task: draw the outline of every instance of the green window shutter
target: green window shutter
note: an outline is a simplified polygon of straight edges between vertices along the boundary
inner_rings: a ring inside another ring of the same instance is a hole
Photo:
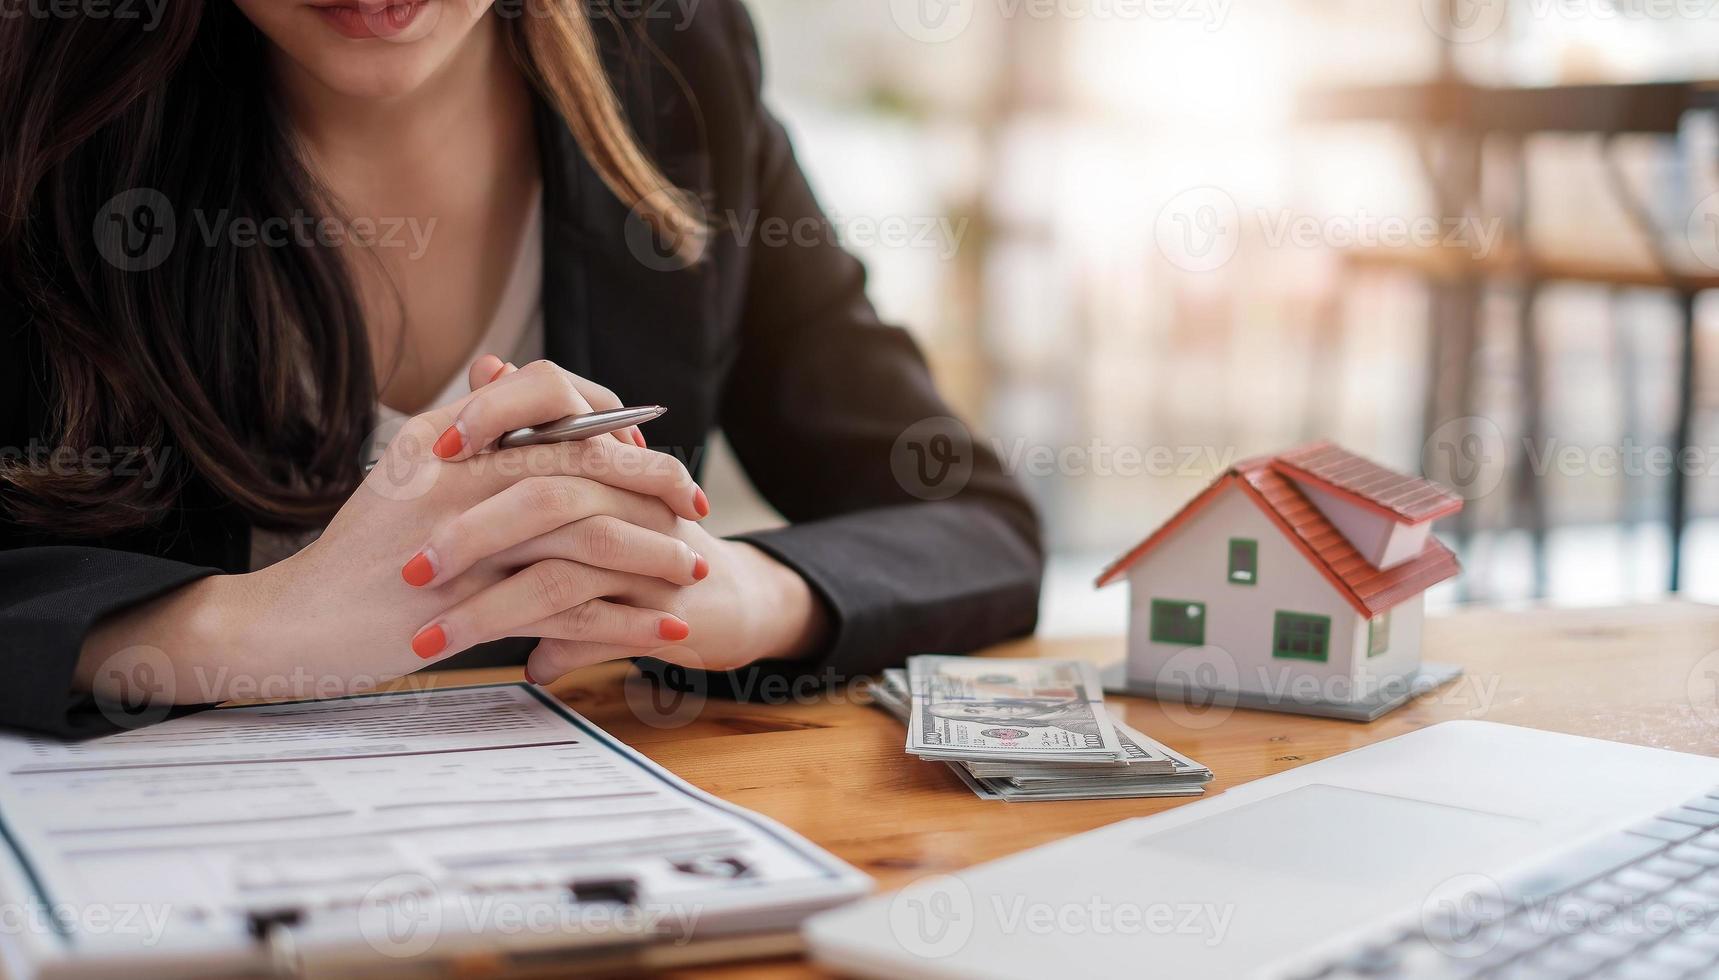
[[[1205,642],[1206,607],[1204,603],[1178,600],[1153,600],[1151,604],[1150,634],[1152,642],[1189,646],[1202,646]]]
[[[1387,611],[1369,621],[1369,634],[1368,657],[1375,657],[1388,652],[1390,647],[1391,613]]]
[[[1275,617],[1273,645],[1273,656],[1277,658],[1296,659],[1323,662],[1328,662],[1331,627],[1330,617],[1318,615],[1278,611]]]
[[[1232,583],[1251,586],[1257,584],[1258,574],[1258,548],[1257,541],[1252,539],[1232,538],[1229,542],[1228,581]]]

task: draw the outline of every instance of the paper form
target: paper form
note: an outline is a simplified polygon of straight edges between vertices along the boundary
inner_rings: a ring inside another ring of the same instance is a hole
[[[54,941],[73,953],[247,948],[257,915],[298,909],[303,938],[353,934],[385,956],[417,955],[424,940],[495,932],[504,916],[540,918],[515,928],[527,944],[550,945],[571,933],[626,929],[681,939],[734,909],[749,909],[753,922],[768,905],[832,889],[847,893],[864,877],[784,829],[686,786],[527,685],[499,685],[214,710],[74,746],[35,738],[0,738],[0,824],[33,897],[54,913]],[[608,922],[625,906],[638,921]],[[412,916],[435,919],[433,928],[412,927]]]

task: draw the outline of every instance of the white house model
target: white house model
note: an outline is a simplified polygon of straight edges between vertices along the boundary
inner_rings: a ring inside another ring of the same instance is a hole
[[[1429,481],[1396,473],[1326,442],[1238,463],[1100,576],[1100,588],[1126,576],[1132,593],[1125,679],[1108,688],[1164,697],[1216,692],[1235,695],[1241,705],[1368,720],[1458,673],[1452,667],[1424,673],[1420,660],[1424,591],[1461,571],[1453,553],[1429,534],[1433,521],[1461,510],[1462,500]]]

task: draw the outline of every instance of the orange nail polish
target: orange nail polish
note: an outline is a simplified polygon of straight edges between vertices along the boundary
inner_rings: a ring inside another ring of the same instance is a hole
[[[444,629],[439,625],[432,625],[419,632],[412,641],[411,645],[414,653],[422,659],[429,659],[440,653],[447,645]]]
[[[685,623],[677,619],[667,618],[660,620],[658,632],[661,639],[671,642],[676,642],[686,639],[690,634],[690,627]]]
[[[695,581],[701,581],[708,577],[710,570],[709,562],[701,555],[697,555],[695,559],[693,574]]]
[[[708,499],[702,488],[697,488],[695,495],[694,503],[696,513],[701,517],[709,516],[710,508]]]
[[[509,365],[504,362],[492,376],[488,381],[492,383],[497,380],[505,374]]]
[[[430,552],[426,549],[413,557],[402,569],[402,576],[405,582],[414,587],[423,587],[433,580],[436,574],[433,562],[430,556]]]
[[[434,454],[443,459],[450,459],[460,452],[464,444],[464,438],[457,424],[448,428],[438,439],[433,447]]]
[[[642,433],[635,430],[633,437],[635,444],[642,448],[648,448],[648,444]]]

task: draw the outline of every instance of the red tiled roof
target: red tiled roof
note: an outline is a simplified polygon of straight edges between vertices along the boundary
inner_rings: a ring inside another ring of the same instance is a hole
[[[1275,464],[1293,477],[1338,495],[1362,507],[1401,522],[1420,524],[1450,515],[1461,509],[1463,500],[1431,481],[1398,473],[1327,442],[1320,442],[1277,456]]]
[[[1358,612],[1370,619],[1458,574],[1460,567],[1453,552],[1431,537],[1421,555],[1383,572],[1372,566],[1285,474],[1282,458],[1261,457],[1239,462],[1183,508],[1155,532],[1104,571],[1096,583],[1101,588],[1120,578],[1131,566],[1232,486],[1245,492]]]

